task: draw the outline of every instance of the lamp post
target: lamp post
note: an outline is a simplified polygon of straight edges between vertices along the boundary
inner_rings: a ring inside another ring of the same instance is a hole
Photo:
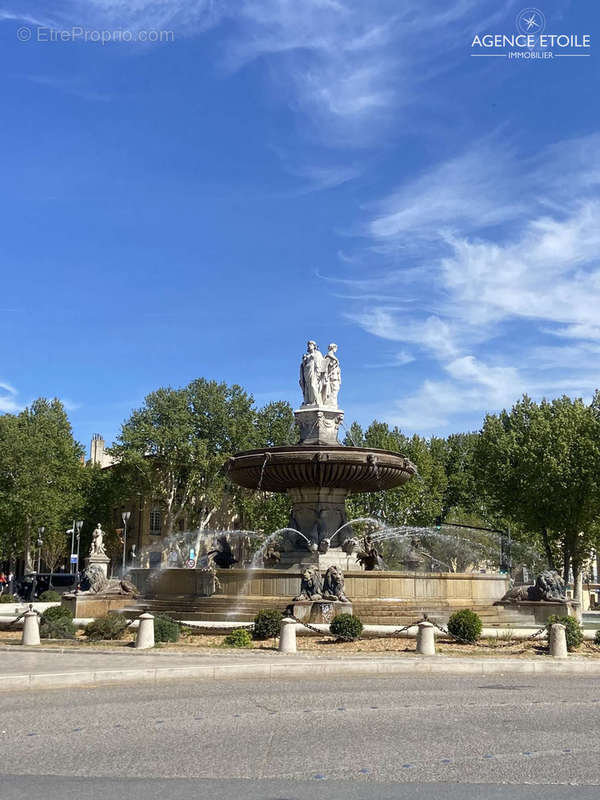
[[[42,537],[45,531],[45,527],[41,525],[38,529],[38,538],[37,542],[38,548],[38,560],[37,573],[40,574],[41,564],[41,550],[43,543]]]
[[[80,540],[80,536],[83,525],[83,520],[80,520],[73,524],[76,529],[77,533],[76,534],[77,547],[76,554],[76,567],[75,571],[78,572],[79,570],[79,562]]]
[[[128,511],[124,511],[121,516],[124,526],[123,544],[122,567],[122,574],[126,573],[125,572],[126,566],[126,552],[127,530],[127,523],[129,520],[132,513]]]

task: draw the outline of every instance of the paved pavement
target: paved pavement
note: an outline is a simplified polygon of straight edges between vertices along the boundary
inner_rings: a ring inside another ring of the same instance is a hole
[[[553,659],[548,656],[539,656],[529,659],[490,657],[486,658],[456,657],[440,655],[424,657],[413,654],[381,653],[331,654],[301,653],[286,655],[273,651],[240,651],[208,650],[201,654],[180,654],[157,650],[137,651],[133,648],[114,651],[74,650],[70,648],[58,650],[12,646],[0,649],[0,693],[23,689],[62,688],[124,683],[159,683],[167,681],[194,679],[201,681],[212,681],[224,678],[305,678],[315,673],[343,676],[361,675],[458,673],[479,675],[490,674],[579,674],[600,675],[600,660],[571,656],[565,659]]]
[[[124,796],[131,800],[243,797],[288,800],[322,796],[329,798],[466,798],[598,798],[600,781],[598,728],[600,686],[594,677],[412,675],[408,676],[244,681],[182,682],[166,685],[9,693],[3,696],[0,723],[0,795],[3,800],[40,796],[47,800]]]

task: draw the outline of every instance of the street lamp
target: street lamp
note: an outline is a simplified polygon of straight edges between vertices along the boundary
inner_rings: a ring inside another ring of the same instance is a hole
[[[123,544],[122,567],[122,573],[125,574],[126,562],[126,551],[127,529],[127,522],[130,520],[131,512],[127,511],[123,511],[121,516],[124,526]]]
[[[45,531],[45,527],[41,525],[38,529],[38,538],[37,542],[38,548],[38,562],[37,573],[40,574],[41,564],[41,550],[43,543],[42,537]]]
[[[82,528],[84,523],[82,519],[73,524],[77,531],[76,536],[77,547],[76,552],[76,572],[80,571],[79,570],[79,562],[80,540],[80,536]]]

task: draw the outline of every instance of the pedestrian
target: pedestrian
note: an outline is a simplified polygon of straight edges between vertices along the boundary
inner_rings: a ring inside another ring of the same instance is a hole
[[[7,590],[8,582],[8,581],[4,572],[0,570],[0,595],[1,595]]]

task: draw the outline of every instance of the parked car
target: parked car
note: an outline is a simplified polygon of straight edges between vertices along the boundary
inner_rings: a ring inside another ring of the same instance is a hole
[[[17,581],[17,594],[25,601],[29,601],[38,600],[41,594],[49,589],[62,594],[75,591],[79,581],[79,577],[78,573],[32,573],[27,575],[19,581]]]

